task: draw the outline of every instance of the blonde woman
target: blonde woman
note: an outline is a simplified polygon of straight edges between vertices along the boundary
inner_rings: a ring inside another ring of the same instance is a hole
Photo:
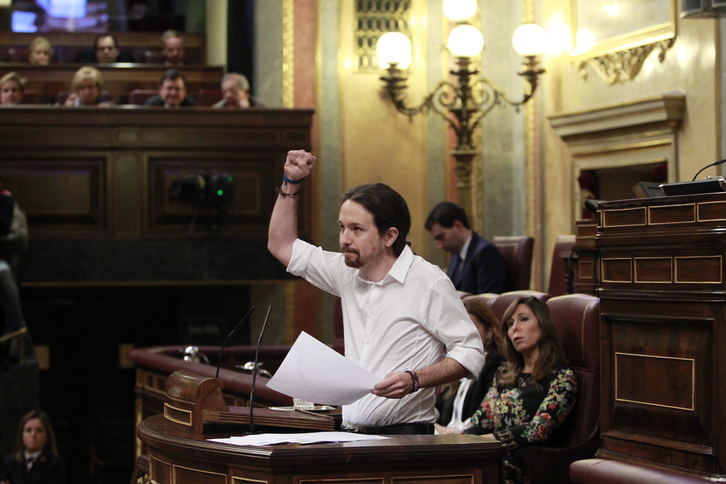
[[[11,72],[0,78],[0,105],[12,105],[21,103],[26,80],[20,76],[17,72]]]
[[[71,83],[71,92],[65,101],[65,106],[88,106],[107,107],[111,105],[111,102],[102,97],[103,78],[101,72],[94,67],[87,66],[79,69],[74,76]]]
[[[36,37],[30,45],[28,53],[28,59],[31,64],[36,65],[48,65],[54,52],[50,43],[45,37]]]

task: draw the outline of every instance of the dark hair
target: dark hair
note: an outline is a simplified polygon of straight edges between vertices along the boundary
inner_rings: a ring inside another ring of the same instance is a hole
[[[18,449],[16,455],[16,459],[20,462],[25,460],[24,452],[23,435],[24,428],[28,421],[35,419],[39,419],[45,428],[47,439],[43,451],[43,453],[51,455],[58,455],[55,435],[51,423],[49,416],[41,410],[36,409],[30,411],[23,416],[18,426],[17,441]]]
[[[490,306],[486,302],[473,298],[464,298],[463,303],[469,315],[476,317],[479,322],[486,328],[492,330],[492,337],[489,342],[483,341],[484,349],[487,353],[487,357],[492,354],[497,353],[501,353],[502,342],[501,323],[497,318]]]
[[[103,33],[97,34],[94,40],[94,49],[95,51],[98,47],[98,41],[103,38],[110,37],[113,39],[114,46],[117,50],[118,48],[118,43],[117,39],[115,35],[109,32],[105,33]]]
[[[175,69],[169,69],[163,73],[160,84],[163,84],[165,80],[171,80],[182,79],[186,87],[186,80],[183,74],[179,70]]]
[[[539,355],[532,372],[532,377],[536,384],[554,370],[566,364],[567,360],[558,340],[555,327],[549,308],[546,303],[535,297],[530,296],[517,299],[512,302],[504,314],[501,325],[504,344],[503,353],[507,360],[501,368],[498,378],[498,383],[500,387],[512,385],[524,367],[524,360],[522,354],[515,349],[508,335],[508,323],[512,318],[516,309],[520,304],[524,304],[531,310],[538,322],[542,332],[537,345],[539,349]]]
[[[342,197],[343,201],[351,200],[359,204],[372,214],[380,235],[385,234],[392,226],[398,230],[398,235],[392,246],[393,251],[396,256],[400,255],[406,245],[406,238],[411,228],[411,219],[409,210],[405,200],[401,195],[387,185],[379,183],[356,186],[346,191]]]
[[[470,228],[468,219],[464,208],[455,203],[446,201],[438,203],[431,211],[425,223],[425,229],[429,232],[434,224],[438,224],[444,228],[451,228],[456,220],[459,220],[465,228],[469,229]]]

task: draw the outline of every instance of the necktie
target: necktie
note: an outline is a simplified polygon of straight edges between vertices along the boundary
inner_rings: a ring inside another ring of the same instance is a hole
[[[453,269],[450,278],[456,287],[458,288],[460,283],[461,275],[461,270],[463,266],[463,260],[459,256],[455,256],[455,258],[453,261]]]
[[[26,465],[25,476],[27,477],[31,471],[32,468],[34,463],[34,459],[31,457],[30,457],[26,459]]]

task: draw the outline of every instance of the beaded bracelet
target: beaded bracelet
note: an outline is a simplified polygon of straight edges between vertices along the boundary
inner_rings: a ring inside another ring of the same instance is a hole
[[[405,372],[409,374],[411,376],[412,380],[412,388],[409,394],[418,391],[420,387],[419,384],[418,378],[415,371],[413,370],[405,370]]]
[[[292,184],[297,184],[301,183],[302,179],[298,180],[293,180],[287,177],[287,175],[283,173],[283,184],[291,183]]]

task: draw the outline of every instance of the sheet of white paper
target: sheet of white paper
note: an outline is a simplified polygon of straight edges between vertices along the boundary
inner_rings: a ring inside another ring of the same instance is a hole
[[[364,369],[306,333],[302,332],[273,376],[268,382],[266,386],[276,391],[300,399],[327,405],[346,405],[352,403],[370,393],[373,387],[383,379]]]
[[[302,444],[332,442],[351,442],[358,441],[388,439],[389,437],[374,435],[357,434],[346,432],[313,432],[311,433],[301,433],[279,434],[270,433],[214,439],[209,439],[209,441],[224,443],[234,445],[244,445],[255,446],[272,445],[282,443],[295,443]]]

